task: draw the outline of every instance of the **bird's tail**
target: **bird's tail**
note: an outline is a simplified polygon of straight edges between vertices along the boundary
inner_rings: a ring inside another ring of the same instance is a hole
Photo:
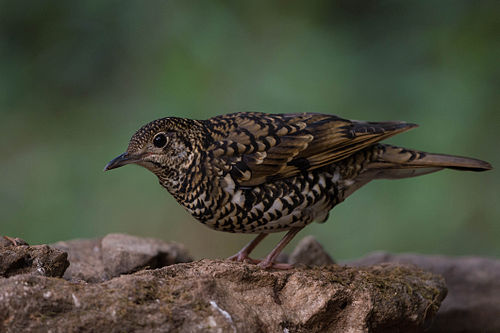
[[[377,160],[368,167],[373,170],[377,170],[375,178],[395,179],[411,177],[430,173],[438,171],[444,168],[469,171],[485,171],[493,168],[488,162],[472,158],[441,154],[435,154],[388,145],[380,144],[381,152]]]

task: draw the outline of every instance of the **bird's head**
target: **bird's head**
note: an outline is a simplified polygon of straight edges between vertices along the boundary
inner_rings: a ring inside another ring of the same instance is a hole
[[[149,123],[140,128],[131,138],[127,150],[122,154],[110,161],[104,168],[105,171],[113,169],[129,164],[136,164],[146,168],[155,174],[161,179],[172,177],[179,173],[183,169],[189,167],[193,160],[197,156],[203,141],[204,136],[203,125],[199,121],[181,118],[171,117],[156,120]]]

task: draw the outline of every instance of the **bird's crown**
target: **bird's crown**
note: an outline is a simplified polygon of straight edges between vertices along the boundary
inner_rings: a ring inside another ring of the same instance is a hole
[[[144,149],[145,146],[149,145],[158,148],[162,148],[166,146],[169,138],[175,136],[180,139],[182,139],[191,144],[201,137],[201,126],[199,122],[194,120],[175,117],[167,117],[165,118],[157,119],[143,126],[131,137],[127,151],[130,152],[135,152]]]

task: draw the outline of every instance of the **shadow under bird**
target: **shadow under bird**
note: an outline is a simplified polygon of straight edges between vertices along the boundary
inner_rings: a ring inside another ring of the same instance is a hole
[[[435,154],[378,143],[380,141],[418,126],[404,122],[367,122],[343,119],[338,116],[314,113],[284,114],[247,113],[243,112],[214,117],[206,120],[195,120],[173,117],[158,119],[142,127],[132,136],[126,152],[109,162],[104,169],[109,170],[133,163],[145,167],[157,176],[161,185],[166,188],[186,210],[202,223],[215,230],[239,233],[253,233],[259,235],[230,259],[255,263],[265,268],[291,268],[286,264],[273,263],[280,252],[300,230],[313,221],[325,222],[330,210],[362,186],[375,179],[399,179],[432,173],[445,168],[472,171],[484,171],[493,168],[487,162],[471,158],[440,154]],[[269,233],[289,231],[264,260],[249,259],[250,253]]]

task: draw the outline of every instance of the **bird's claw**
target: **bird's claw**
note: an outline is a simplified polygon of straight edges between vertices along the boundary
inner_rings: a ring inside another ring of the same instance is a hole
[[[257,264],[261,262],[261,260],[250,258],[247,254],[239,252],[238,253],[232,256],[227,258],[227,260],[229,260],[239,262],[244,262],[253,264]]]

